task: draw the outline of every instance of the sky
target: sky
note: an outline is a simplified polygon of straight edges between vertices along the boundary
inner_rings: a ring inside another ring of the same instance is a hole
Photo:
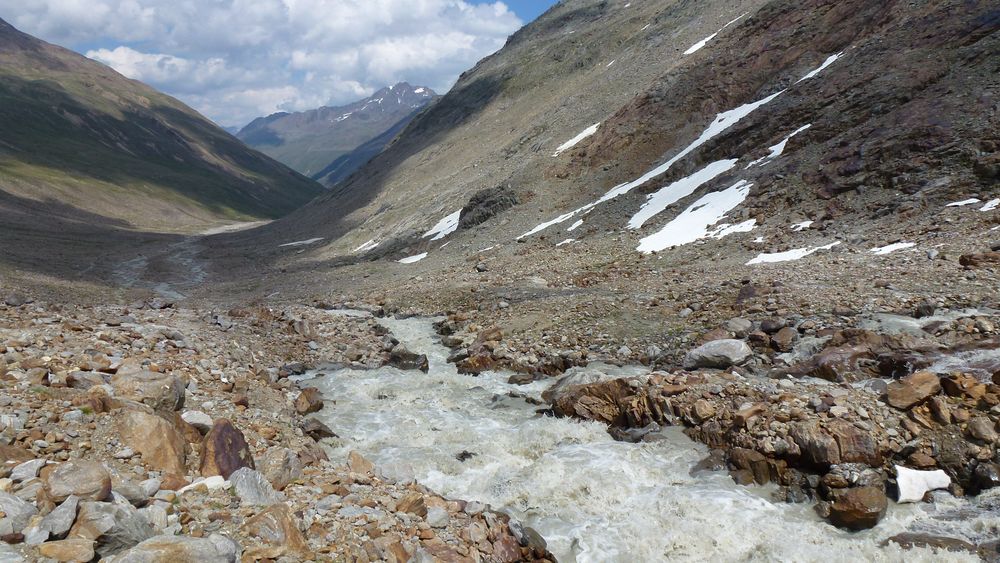
[[[367,96],[381,88],[402,81],[444,93],[452,86],[458,75],[501,47],[508,36],[557,2],[554,0],[31,0],[0,0],[0,16],[22,31],[76,51],[176,97],[223,126],[242,126],[255,118],[279,111],[301,111],[327,105],[345,104]]]

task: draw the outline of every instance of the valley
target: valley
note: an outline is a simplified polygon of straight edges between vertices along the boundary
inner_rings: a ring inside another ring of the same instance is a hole
[[[751,0],[724,2],[564,0],[511,36],[504,47],[461,75],[449,93],[424,100],[408,83],[378,91],[361,106],[400,90],[401,109],[343,147],[320,139],[321,158],[289,136],[276,145],[250,141],[290,132],[282,127],[360,112],[360,106],[263,117],[237,135],[269,158],[206,126],[213,173],[242,207],[214,198],[210,180],[160,182],[147,194],[106,175],[71,196],[71,180],[39,181],[19,139],[0,131],[0,449],[6,464],[0,477],[0,558],[19,560],[394,561],[1000,561],[1000,72],[1000,11],[987,3]],[[65,529],[49,525],[70,503],[73,515]],[[178,174],[202,174],[182,156]]]

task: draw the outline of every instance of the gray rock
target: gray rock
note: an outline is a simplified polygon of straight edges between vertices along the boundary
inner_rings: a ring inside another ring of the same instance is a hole
[[[726,322],[725,329],[740,338],[746,337],[753,329],[753,323],[747,319],[741,318],[735,318]]]
[[[118,373],[112,378],[111,383],[115,396],[146,404],[156,410],[173,411],[179,410],[184,406],[185,394],[184,385],[179,378],[174,375],[148,371],[138,371],[140,372]]]
[[[41,544],[49,539],[49,532],[36,525],[27,528],[22,531],[24,538],[24,543],[33,546]]]
[[[18,482],[25,481],[37,477],[41,468],[44,467],[47,461],[44,459],[35,459],[17,465],[12,471],[10,477],[13,481]]]
[[[429,361],[426,355],[422,354],[417,354],[408,350],[402,346],[398,346],[390,352],[389,365],[401,370],[419,370],[426,373],[429,369]]]
[[[87,537],[96,537],[97,545],[96,552],[102,557],[108,557],[129,549],[154,536],[155,532],[148,522],[135,508],[128,505],[97,502],[81,502],[78,517],[71,534],[76,537],[78,528]]]
[[[69,532],[76,519],[79,503],[79,498],[75,496],[71,496],[41,520],[40,527],[45,530],[53,537],[62,537]]]
[[[124,482],[114,488],[113,492],[121,496],[134,506],[141,507],[145,505],[151,495],[147,495],[144,489],[139,485],[129,482]]]
[[[160,563],[168,561],[188,561],[202,563],[232,563],[236,561],[236,546],[227,538],[219,537],[199,538],[184,536],[173,536],[162,535],[150,538],[115,556],[104,560],[110,563]]]
[[[33,516],[37,513],[37,509],[31,504],[11,494],[0,492],[0,510],[5,514],[4,518],[0,519],[0,535],[12,533],[19,533],[26,527]]]
[[[0,563],[25,563],[27,560],[18,552],[16,548],[5,543],[0,542]]]
[[[194,410],[190,410],[185,412],[181,415],[182,419],[203,434],[205,434],[210,431],[214,424],[213,419],[207,414],[203,412]]]
[[[447,511],[439,507],[430,507],[427,512],[426,520],[429,525],[436,528],[442,528],[448,525],[450,517]]]
[[[169,518],[166,509],[159,503],[157,503],[140,509],[139,512],[146,520],[155,531],[162,532],[169,524]]]
[[[162,482],[158,479],[149,479],[139,483],[139,487],[142,489],[144,494],[148,497],[153,497],[159,490]]]
[[[743,340],[727,339],[709,342],[689,352],[684,359],[684,369],[709,368],[724,369],[736,365],[740,365],[752,356],[752,351]]]
[[[272,486],[262,474],[250,468],[242,467],[230,475],[229,480],[242,504],[253,506],[268,506],[284,501],[284,496],[274,490]]]

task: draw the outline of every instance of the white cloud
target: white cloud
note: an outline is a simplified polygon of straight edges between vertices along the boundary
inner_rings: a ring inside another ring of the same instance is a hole
[[[523,23],[500,1],[476,5],[462,0],[31,0],[0,0],[0,15],[27,33],[76,49],[130,77],[141,80],[178,97],[223,125],[241,125],[258,116],[281,110],[290,111],[349,102],[402,79],[446,92],[460,73],[503,45],[505,38]]]

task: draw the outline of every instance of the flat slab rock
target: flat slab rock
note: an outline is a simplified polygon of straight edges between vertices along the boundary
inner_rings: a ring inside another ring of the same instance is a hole
[[[740,365],[751,357],[753,353],[749,346],[742,340],[730,339],[710,341],[689,352],[684,359],[684,369],[710,368],[724,369],[736,365]]]

